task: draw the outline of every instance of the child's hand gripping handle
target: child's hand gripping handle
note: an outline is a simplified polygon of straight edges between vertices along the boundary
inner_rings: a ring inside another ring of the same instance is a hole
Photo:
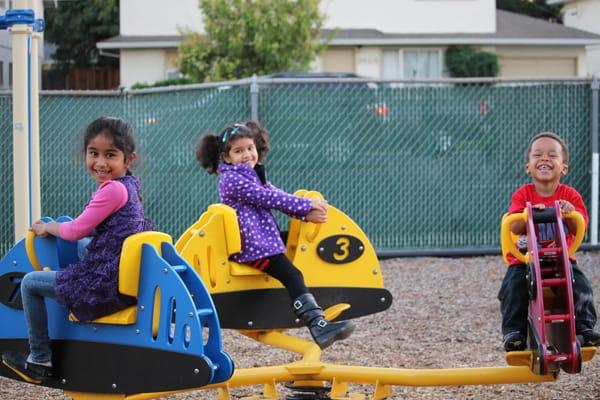
[[[311,225],[312,229],[307,232],[305,237],[308,242],[313,242],[316,238],[319,235],[322,223],[317,223],[306,221]],[[303,193],[303,197],[310,199],[314,204],[319,204],[324,203],[324,198],[319,192],[315,191],[310,191]]]
[[[39,261],[35,251],[35,243],[36,233],[31,229],[27,231],[25,238],[25,248],[27,257],[34,270],[38,271],[47,270],[52,270],[48,267],[43,267]],[[53,219],[48,217],[44,217],[40,220],[45,223],[53,221]]]

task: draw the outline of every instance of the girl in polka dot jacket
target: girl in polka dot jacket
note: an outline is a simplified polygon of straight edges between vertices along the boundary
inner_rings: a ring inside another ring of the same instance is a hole
[[[305,285],[302,272],[295,267],[285,255],[285,247],[275,220],[270,210],[276,209],[292,217],[315,223],[324,223],[327,218],[327,205],[322,200],[297,197],[280,190],[267,181],[264,167],[262,163],[269,149],[267,131],[257,122],[249,121],[244,124],[235,124],[228,127],[219,135],[208,132],[201,137],[196,148],[196,159],[210,173],[216,173],[219,177],[219,196],[221,202],[235,209],[239,223],[242,246],[241,252],[231,257],[236,262],[248,264],[279,280],[287,290],[292,300],[292,309],[300,319],[307,325],[314,340],[322,349],[338,340],[348,337],[354,329],[354,325],[348,321],[332,323],[326,320],[323,311]]]

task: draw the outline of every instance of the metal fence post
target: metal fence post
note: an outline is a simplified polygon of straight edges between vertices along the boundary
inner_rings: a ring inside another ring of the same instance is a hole
[[[250,101],[251,115],[251,119],[258,122],[258,100],[259,88],[256,75],[254,74],[251,79],[250,92]]]
[[[594,77],[591,83],[591,126],[592,162],[591,187],[591,222],[590,235],[591,244],[594,245],[598,244],[598,227],[599,183],[599,137],[598,127],[599,111],[599,96],[600,82],[597,77]]]

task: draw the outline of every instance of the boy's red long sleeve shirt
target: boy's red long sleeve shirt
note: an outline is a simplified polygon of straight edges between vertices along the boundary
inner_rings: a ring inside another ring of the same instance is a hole
[[[571,203],[574,207],[584,218],[586,227],[588,223],[589,219],[586,207],[580,194],[573,188],[564,184],[559,184],[554,194],[547,197],[539,195],[536,191],[533,183],[529,183],[522,186],[513,193],[508,212],[509,214],[520,213],[525,209],[527,201],[534,205],[539,204],[543,204],[547,207],[553,207],[556,200],[565,200]],[[537,224],[538,232],[536,232],[538,238],[538,242],[544,247],[548,246],[554,239],[554,233],[551,228],[551,224],[548,224],[546,229],[546,224]],[[568,228],[564,224],[566,238],[568,246],[572,244],[574,237],[573,233],[568,232]],[[507,256],[510,265],[522,264],[522,262],[514,257],[509,253]]]

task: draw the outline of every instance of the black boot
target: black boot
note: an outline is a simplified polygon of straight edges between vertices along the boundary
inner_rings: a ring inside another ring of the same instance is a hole
[[[312,294],[306,293],[294,299],[292,306],[295,313],[306,325],[309,329],[314,340],[322,350],[327,347],[337,340],[341,340],[347,338],[354,331],[355,327],[353,323],[349,321],[335,322],[330,322],[326,320],[322,309],[316,302]]]

